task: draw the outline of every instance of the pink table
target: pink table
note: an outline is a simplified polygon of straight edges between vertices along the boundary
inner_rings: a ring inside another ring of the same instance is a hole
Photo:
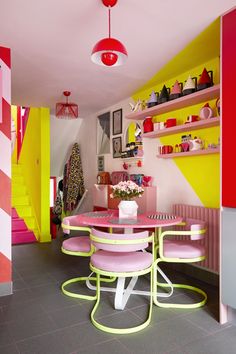
[[[65,232],[68,233],[70,232],[66,230],[76,230],[78,226],[89,226],[115,228],[123,228],[127,229],[141,228],[146,229],[155,228],[159,228],[172,226],[178,224],[182,221],[182,217],[172,215],[166,213],[156,212],[157,217],[156,219],[152,219],[148,217],[154,215],[154,213],[141,214],[137,216],[137,220],[130,219],[124,220],[119,220],[118,215],[118,210],[110,210],[106,211],[101,211],[84,213],[79,215],[71,216],[63,218],[62,226]]]
[[[143,214],[138,215],[136,220],[134,219],[120,220],[118,217],[118,210],[110,210],[104,211],[90,212],[74,216],[65,217],[62,223],[62,227],[65,233],[69,233],[69,230],[77,230],[82,226],[88,226],[103,227],[111,229],[114,228],[125,229],[126,233],[133,232],[133,229],[146,229],[155,228],[155,242],[158,242],[158,238],[157,231],[161,232],[161,228],[175,225],[181,223],[182,217],[160,212]],[[100,287],[104,291],[115,292],[115,308],[118,309],[123,310],[131,294],[136,294],[150,296],[150,292],[138,290],[134,290],[134,287],[137,281],[138,277],[133,277],[125,290],[125,278],[119,276],[116,288]],[[157,265],[157,269],[167,283],[171,284],[169,280],[162,270]],[[157,296],[166,297],[170,296],[173,292],[173,288],[169,294],[158,293]],[[86,283],[90,290],[97,290],[88,280]]]

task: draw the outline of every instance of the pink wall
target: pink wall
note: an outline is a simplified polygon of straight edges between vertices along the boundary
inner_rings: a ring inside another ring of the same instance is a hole
[[[0,296],[6,295],[12,293],[11,254],[11,112],[11,103],[10,99],[11,95],[10,88],[11,84],[10,77],[11,74],[10,49],[2,47],[0,47],[0,84],[1,88],[0,93],[0,106],[1,112],[0,116],[3,120],[0,120],[0,221],[1,229],[0,240]]]

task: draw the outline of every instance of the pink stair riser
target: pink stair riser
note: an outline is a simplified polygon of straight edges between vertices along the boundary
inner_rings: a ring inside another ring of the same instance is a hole
[[[28,231],[27,225],[25,223],[23,219],[18,218],[14,218],[13,220],[12,218],[12,232],[17,231],[24,231],[22,230]]]
[[[18,218],[19,217],[15,208],[12,208],[12,218]]]
[[[31,231],[13,231],[12,234],[12,243],[13,245],[17,244],[32,243],[37,242],[37,238],[36,240],[34,233]]]

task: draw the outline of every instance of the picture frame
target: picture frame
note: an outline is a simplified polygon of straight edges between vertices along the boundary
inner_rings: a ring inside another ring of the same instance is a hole
[[[110,139],[111,141],[110,134],[110,112],[107,112],[102,114],[97,117],[97,155],[109,154],[110,152]]]
[[[112,139],[113,154],[113,158],[119,158],[121,157],[122,147],[122,137],[120,136],[118,137],[116,137]]]
[[[113,111],[113,125],[112,123],[113,129],[113,135],[123,134],[122,133],[122,109],[117,109],[119,110]]]
[[[103,172],[104,170],[104,156],[98,156],[97,159],[97,164],[98,172]]]

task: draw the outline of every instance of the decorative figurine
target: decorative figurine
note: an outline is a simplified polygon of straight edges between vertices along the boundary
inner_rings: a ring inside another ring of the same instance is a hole
[[[144,174],[143,178],[142,185],[146,187],[147,187],[151,186],[151,182],[152,178],[151,176],[145,176]]]
[[[201,139],[196,137],[193,138],[195,139],[190,139],[189,142],[189,149],[190,151],[194,151],[203,149],[203,143]]]
[[[190,133],[189,135],[185,135],[181,136],[181,152],[185,152],[189,151],[189,146],[190,146],[189,142],[192,138]]]
[[[197,78],[195,77],[192,78],[189,74],[189,76],[183,88],[183,92],[182,90],[183,95],[187,95],[192,93],[196,91],[196,82]]]
[[[194,122],[198,121],[198,118],[200,118],[196,115],[189,115],[187,118],[186,122],[185,123],[185,124]]]
[[[157,99],[157,95],[153,90],[148,101],[147,102],[147,108],[153,107],[154,106],[158,104]]]
[[[207,119],[213,117],[213,111],[211,107],[210,108],[209,103],[206,103],[200,110],[200,111],[199,115],[200,119]]]
[[[140,159],[137,163],[137,167],[142,167],[142,161]]]
[[[160,104],[161,103],[167,102],[169,99],[169,93],[170,89],[168,87],[167,89],[165,85],[164,85],[161,91],[160,95],[158,99],[158,103]]]
[[[220,116],[220,98],[217,98],[216,102],[215,106],[216,105],[217,112],[217,116]]]
[[[134,104],[130,102],[129,104],[132,112],[135,112],[139,110],[142,110],[142,102],[139,98],[138,101]]]
[[[205,67],[198,81],[197,85],[197,89],[198,91],[204,89],[213,85],[213,71],[207,71]],[[210,72],[210,76],[209,74]]]
[[[128,168],[128,164],[124,162],[123,165],[123,167],[126,171]]]
[[[182,94],[183,84],[178,82],[178,80],[176,80],[176,81],[172,88],[170,93],[169,100],[171,100],[181,97]]]

